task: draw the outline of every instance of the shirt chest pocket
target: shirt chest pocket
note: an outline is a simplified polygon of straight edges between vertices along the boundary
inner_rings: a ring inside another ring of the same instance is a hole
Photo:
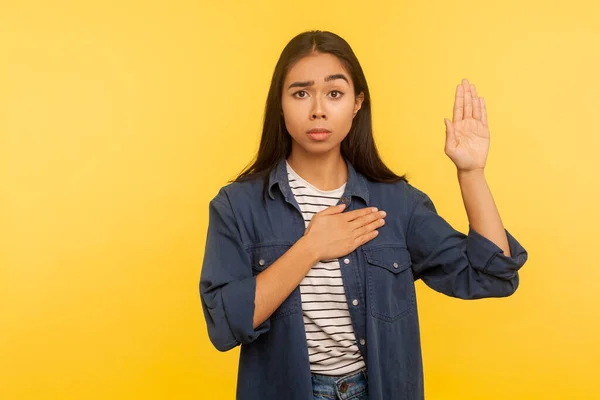
[[[283,255],[292,245],[263,245],[250,249],[250,252],[253,275],[255,276],[262,272],[269,267]],[[301,311],[299,290],[296,288],[273,313],[270,318],[273,320],[293,314],[297,312]]]
[[[416,302],[416,296],[410,255],[406,247],[397,245],[392,245],[373,248],[363,249],[366,263],[370,308],[373,316],[378,319],[391,322],[401,318],[415,308]]]

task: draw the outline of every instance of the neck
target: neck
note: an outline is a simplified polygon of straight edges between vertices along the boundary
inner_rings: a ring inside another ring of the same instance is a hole
[[[313,154],[301,151],[292,151],[287,160],[290,165],[298,175],[311,184],[321,190],[327,191],[337,189],[347,182],[348,175],[347,166],[340,152],[331,151],[324,154]]]

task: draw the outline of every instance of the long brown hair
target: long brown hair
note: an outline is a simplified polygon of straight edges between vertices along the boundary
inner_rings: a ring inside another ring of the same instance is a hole
[[[299,60],[312,53],[327,53],[336,56],[348,71],[353,81],[355,94],[364,93],[364,99],[360,109],[354,118],[349,132],[341,144],[341,155],[350,162],[356,170],[372,181],[391,183],[403,180],[407,182],[406,175],[398,176],[384,164],[378,153],[373,136],[370,95],[365,76],[358,60],[348,43],[341,37],[331,32],[315,30],[301,33],[294,37],[284,48],[276,65],[267,97],[262,135],[258,152],[255,158],[232,182],[264,177],[263,200],[266,194],[269,174],[282,158],[286,158],[291,154],[292,140],[285,126],[282,108],[282,93],[284,81],[289,70]]]

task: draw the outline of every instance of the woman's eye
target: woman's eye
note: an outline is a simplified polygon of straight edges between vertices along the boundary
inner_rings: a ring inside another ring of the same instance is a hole
[[[337,95],[331,97],[337,98],[341,97],[343,94],[342,92],[335,90],[334,89],[331,93],[333,96],[333,93],[337,93]]]
[[[307,92],[303,90],[296,92],[294,95],[300,98],[303,98],[307,96],[302,96],[298,95],[302,93],[304,94],[307,94]]]

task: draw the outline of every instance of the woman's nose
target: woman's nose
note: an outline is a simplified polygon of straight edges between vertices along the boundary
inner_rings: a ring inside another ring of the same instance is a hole
[[[318,100],[315,100],[314,105],[312,111],[311,118],[314,119],[321,118],[326,119],[326,114],[324,109],[323,108],[322,101]]]

